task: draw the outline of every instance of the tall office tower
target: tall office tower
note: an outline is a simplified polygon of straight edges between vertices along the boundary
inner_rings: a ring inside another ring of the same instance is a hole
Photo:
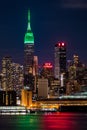
[[[28,10],[28,23],[27,32],[25,33],[24,42],[24,88],[26,88],[30,90],[34,90],[34,81],[33,70],[34,66],[33,68],[34,64],[34,36],[32,30],[31,32],[30,19],[30,10]]]
[[[11,57],[4,57],[2,60],[2,89],[5,90],[12,90],[13,89],[12,78],[12,61]]]
[[[61,74],[66,72],[66,47],[65,43],[60,42],[59,44],[58,42],[55,46],[55,63],[54,70],[55,78],[61,79],[60,78]]]
[[[34,36],[32,30],[31,32],[30,19],[30,10],[28,10],[28,23],[27,32],[25,33],[24,42],[24,74],[29,74],[29,73],[33,74],[33,66],[34,52]]]
[[[23,66],[19,65],[21,64],[16,63],[12,63],[12,79],[13,87],[16,92],[17,96],[20,97],[21,91],[21,90],[23,87],[24,74],[23,73]]]

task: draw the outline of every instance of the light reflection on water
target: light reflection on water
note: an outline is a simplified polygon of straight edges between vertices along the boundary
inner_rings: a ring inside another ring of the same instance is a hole
[[[86,130],[87,128],[87,114],[85,113],[68,113],[58,112],[56,113],[49,113],[39,114],[27,115],[21,116],[23,115],[15,116],[0,116],[0,130],[78,130],[76,129],[81,130]]]

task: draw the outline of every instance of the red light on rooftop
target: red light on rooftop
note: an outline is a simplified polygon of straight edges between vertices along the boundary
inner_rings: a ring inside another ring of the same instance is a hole
[[[53,67],[51,63],[46,63],[42,66],[45,68],[52,68]]]
[[[54,46],[56,47],[60,47],[58,48],[65,47],[65,43],[63,42],[59,42]]]
[[[62,43],[62,47],[63,46],[66,44]]]
[[[61,43],[58,43],[59,48],[61,45]]]

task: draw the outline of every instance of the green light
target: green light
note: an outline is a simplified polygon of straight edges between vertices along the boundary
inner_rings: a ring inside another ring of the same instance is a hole
[[[23,129],[28,130],[41,130],[40,126],[41,122],[40,123],[41,117],[37,115],[33,115],[29,114],[31,115],[24,115],[20,116],[22,115],[18,116],[15,116],[14,121],[15,126],[15,130],[25,130]],[[13,120],[12,119],[12,121],[13,121]]]
[[[24,38],[24,43],[27,44],[25,43],[32,44],[30,43],[34,44],[34,38],[33,33],[29,31],[30,32],[27,31]]]
[[[28,10],[28,23],[27,32],[25,34],[24,40],[24,44],[34,44],[34,36],[32,30],[31,32],[30,19],[30,10]]]
[[[30,10],[28,10],[28,25],[27,30],[31,30],[30,23]]]

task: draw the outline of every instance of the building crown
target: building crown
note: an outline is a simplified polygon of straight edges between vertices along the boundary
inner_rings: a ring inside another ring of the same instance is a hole
[[[30,10],[28,10],[28,21],[27,32],[25,34],[24,40],[24,44],[34,44],[34,36],[32,30],[31,32],[30,19]]]

